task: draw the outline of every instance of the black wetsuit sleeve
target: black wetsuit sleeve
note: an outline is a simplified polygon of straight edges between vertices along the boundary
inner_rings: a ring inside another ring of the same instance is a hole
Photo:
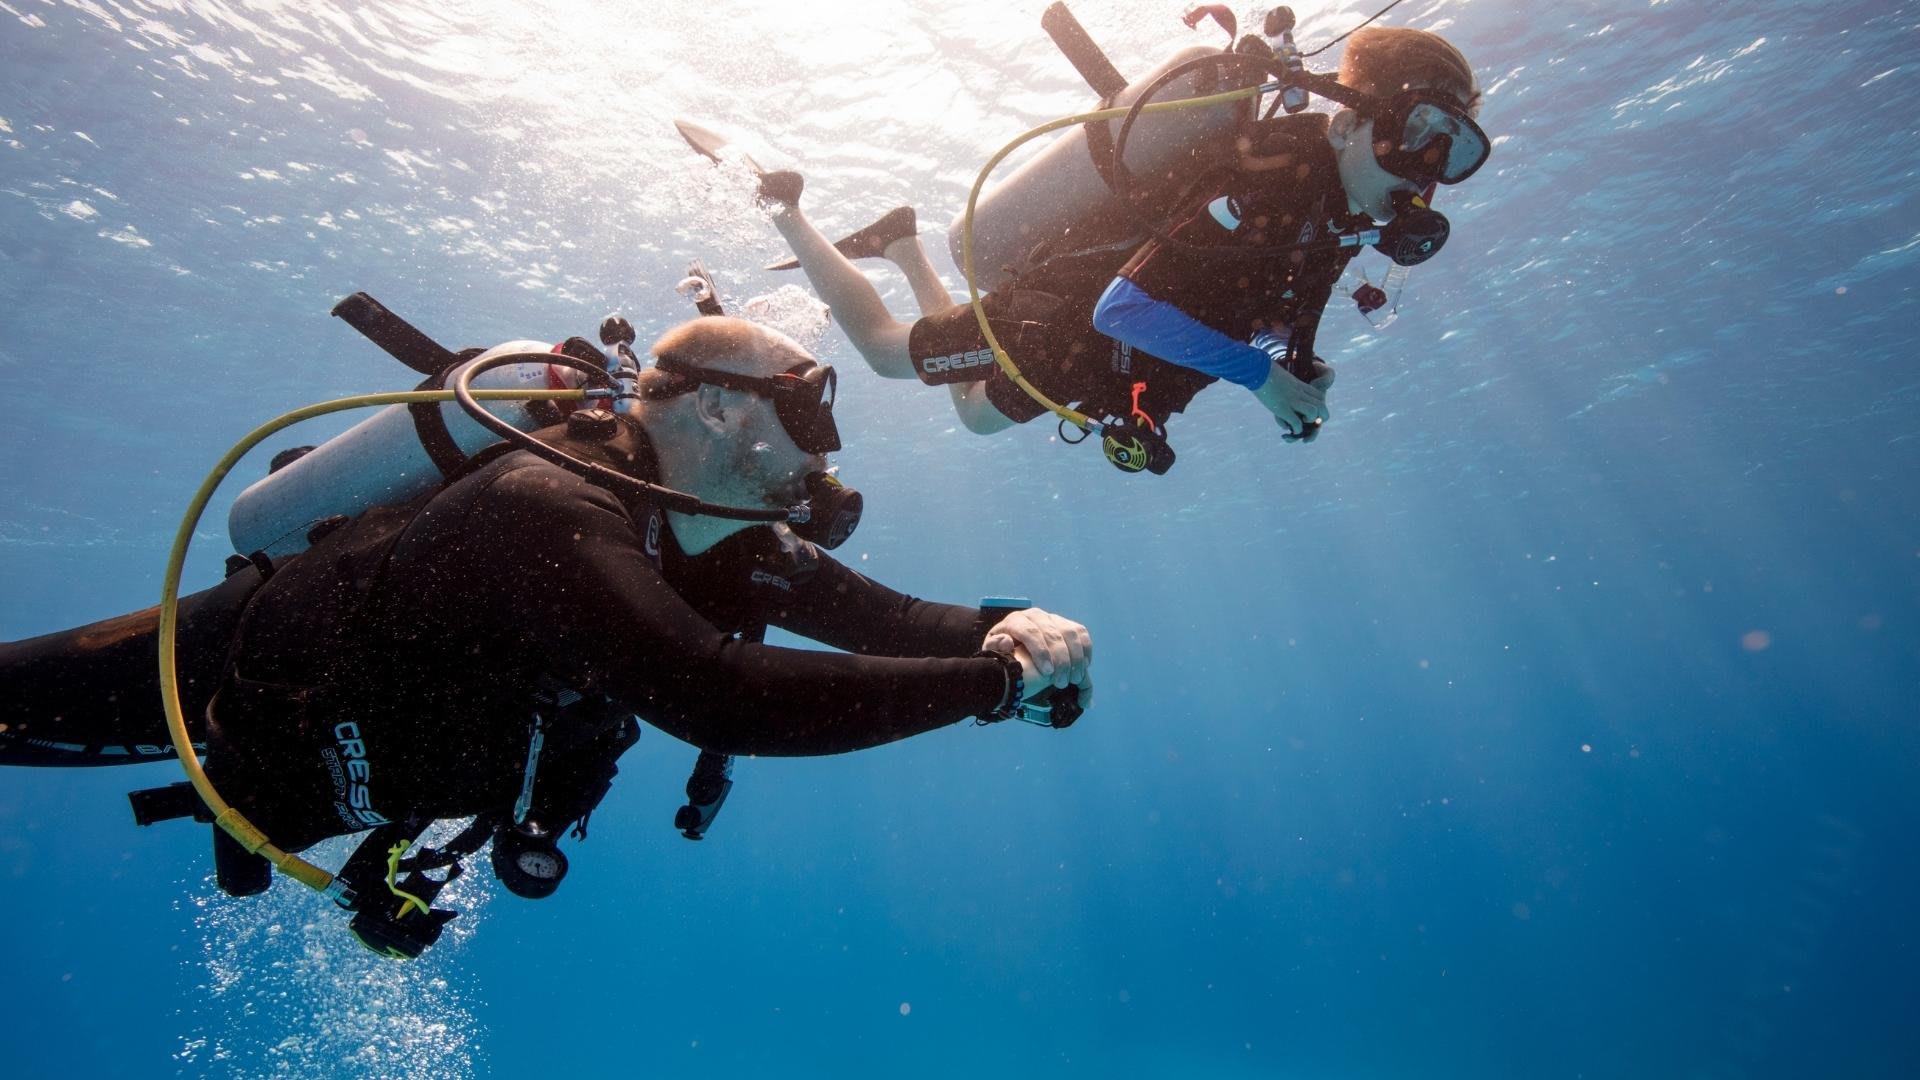
[[[633,519],[614,496],[552,466],[526,465],[499,473],[461,524],[467,534],[490,534],[483,549],[497,554],[489,575],[501,619],[510,619],[514,634],[537,654],[541,668],[578,687],[593,686],[674,736],[707,750],[731,754],[820,755],[872,747],[987,713],[1005,696],[1005,672],[990,658],[889,658],[786,649],[736,639],[713,626],[682,599],[643,552]]]
[[[767,614],[767,621],[788,631],[846,651],[872,656],[903,657],[959,657],[978,652],[989,628],[1006,613],[921,600],[883,586],[822,553],[817,571],[792,596]]]

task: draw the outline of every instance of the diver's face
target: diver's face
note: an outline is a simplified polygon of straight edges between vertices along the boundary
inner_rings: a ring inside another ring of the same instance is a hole
[[[1387,171],[1379,163],[1375,145],[1373,120],[1363,120],[1353,110],[1343,109],[1336,116],[1329,134],[1335,148],[1341,182],[1353,211],[1365,214],[1377,222],[1386,223],[1395,215],[1390,199],[1396,192],[1417,193],[1421,186]],[[1391,145],[1382,148],[1390,151]]]
[[[806,499],[805,478],[811,473],[826,470],[828,462],[825,455],[801,452],[778,418],[774,404],[770,399],[756,396],[748,412],[736,450],[733,470],[751,496],[762,500],[768,508],[784,508]]]

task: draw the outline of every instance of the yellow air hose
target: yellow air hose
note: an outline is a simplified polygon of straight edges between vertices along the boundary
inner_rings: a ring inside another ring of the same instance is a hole
[[[1095,422],[1086,415],[1054,401],[1029,382],[999,342],[990,325],[977,284],[974,262],[973,228],[977,202],[989,176],[1010,153],[1034,138],[1070,126],[1123,119],[1131,112],[1131,107],[1116,107],[1062,117],[1036,127],[1020,135],[997,152],[980,171],[969,194],[962,229],[962,270],[967,282],[970,305],[996,363],[1012,382],[1041,406],[1083,431],[1091,431]],[[1146,114],[1201,108],[1258,96],[1267,88],[1263,84],[1192,98],[1150,103],[1141,107],[1140,112]]]
[[[195,530],[215,490],[244,455],[268,437],[301,421],[349,409],[454,400],[452,390],[371,394],[326,401],[289,412],[253,430],[222,457],[194,495],[174,539],[164,578],[159,620],[158,651],[161,695],[170,738],[187,777],[214,817],[214,824],[228,833],[248,851],[262,856],[283,873],[337,901],[341,888],[335,875],[273,845],[265,834],[222,798],[210,781],[193,748],[181,702],[176,665],[179,588],[185,557]],[[474,397],[484,400],[584,400],[584,390],[502,390],[473,390]]]

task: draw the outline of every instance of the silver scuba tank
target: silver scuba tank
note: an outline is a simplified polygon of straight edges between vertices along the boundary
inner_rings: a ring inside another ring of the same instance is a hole
[[[308,547],[307,533],[318,523],[335,515],[354,516],[376,506],[402,503],[434,489],[445,479],[408,406],[393,404],[278,469],[240,493],[228,516],[228,528],[236,552],[263,552],[274,559],[295,554]],[[580,386],[586,376],[570,368],[529,361],[483,373],[472,384],[479,389],[544,389]],[[439,402],[438,413],[453,446],[469,456],[500,440],[465,414],[456,402]],[[541,425],[526,401],[489,401],[492,411],[518,429],[530,431]],[[549,352],[551,343],[520,339],[498,345],[481,354],[485,358],[515,352]]]
[[[1039,154],[984,191],[977,204],[973,227],[974,267],[982,293],[1004,286],[1011,279],[1010,269],[1018,266],[1037,245],[1094,216],[1119,210],[1119,204],[1096,162],[1084,124],[1061,133]],[[1176,174],[1196,174],[1229,160],[1233,153],[1232,135],[1248,107],[1242,101],[1141,116],[1129,134],[1125,157],[1126,168],[1144,184]],[[1145,87],[1171,68],[1219,50],[1196,46],[1183,49],[1112,97],[1111,106],[1130,106]],[[1211,89],[1202,85],[1210,73],[1203,67],[1177,79],[1154,93],[1156,102],[1191,97]],[[964,273],[964,207],[948,231],[949,253]],[[1108,148],[1119,132],[1122,120],[1105,121]]]

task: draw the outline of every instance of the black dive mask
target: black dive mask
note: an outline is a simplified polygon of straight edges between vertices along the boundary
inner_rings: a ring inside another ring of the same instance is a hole
[[[804,479],[810,513],[806,521],[788,523],[794,533],[803,539],[830,550],[838,547],[850,537],[859,523],[863,509],[863,497],[858,491],[843,484],[835,477],[825,472],[813,472]]]
[[[1457,184],[1467,179],[1483,165],[1490,154],[1490,141],[1465,108],[1449,95],[1426,90],[1408,90],[1362,112],[1372,118],[1375,158],[1387,172],[1420,184]]]
[[[1439,252],[1450,234],[1450,225],[1445,217],[1432,209],[1420,196],[1406,192],[1395,192],[1389,197],[1395,212],[1393,219],[1379,228],[1380,237],[1374,246],[1398,265],[1413,266],[1423,262]]]
[[[807,454],[824,454],[839,451],[841,443],[832,412],[837,389],[837,376],[833,368],[806,361],[780,374],[762,377],[713,370],[689,364],[667,357],[655,360],[659,369],[690,380],[763,396],[773,401],[779,421],[798,449]]]

